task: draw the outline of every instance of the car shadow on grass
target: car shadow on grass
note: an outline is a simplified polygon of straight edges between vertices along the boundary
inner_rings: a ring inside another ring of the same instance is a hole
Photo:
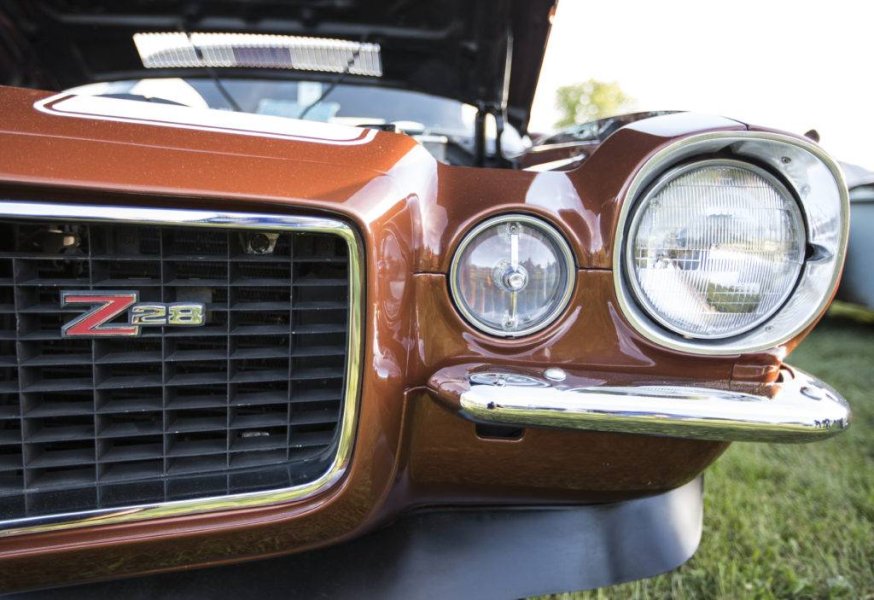
[[[735,443],[706,473],[704,533],[699,551],[688,563],[676,571],[654,578],[595,591],[553,596],[560,599],[619,598],[874,598],[874,399],[874,312],[838,303],[829,314],[789,358],[787,362],[826,381],[847,398],[854,413],[849,431],[829,440],[808,445]]]

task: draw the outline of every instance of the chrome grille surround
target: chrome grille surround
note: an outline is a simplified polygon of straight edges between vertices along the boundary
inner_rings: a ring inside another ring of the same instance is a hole
[[[345,386],[340,403],[340,417],[333,460],[321,475],[300,484],[282,488],[131,505],[74,512],[63,512],[0,521],[0,537],[105,524],[119,523],[229,509],[236,509],[301,500],[328,488],[342,477],[350,460],[357,417],[357,406],[360,382],[362,334],[363,284],[362,249],[357,235],[349,225],[337,219],[273,214],[226,212],[194,210],[122,207],[14,201],[0,202],[0,219],[14,221],[39,221],[92,224],[109,224],[152,227],[182,227],[299,233],[329,234],[338,237],[345,243],[348,259],[348,302],[345,370],[343,375]]]

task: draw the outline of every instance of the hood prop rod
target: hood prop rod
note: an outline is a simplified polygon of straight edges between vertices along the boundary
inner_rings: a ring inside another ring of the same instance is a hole
[[[498,166],[505,166],[509,163],[504,157],[501,140],[505,125],[505,118],[504,111],[494,104],[480,103],[478,106],[474,124],[474,157],[476,166],[481,167],[488,166],[487,163],[493,163]],[[492,115],[495,120],[496,131],[495,144],[495,153],[491,160],[486,155],[486,115]]]

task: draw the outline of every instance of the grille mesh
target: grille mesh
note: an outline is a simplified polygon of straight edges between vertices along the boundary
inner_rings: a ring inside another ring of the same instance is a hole
[[[348,252],[345,240],[332,234],[296,232],[257,233],[228,229],[9,221],[0,223],[0,520],[286,487],[311,481],[325,471],[336,453],[345,384],[349,291]],[[202,302],[207,306],[207,323],[200,328],[144,327],[139,338],[94,339],[61,338],[61,327],[88,308],[60,306],[61,290],[137,291],[141,302]],[[252,251],[271,246],[264,255]]]

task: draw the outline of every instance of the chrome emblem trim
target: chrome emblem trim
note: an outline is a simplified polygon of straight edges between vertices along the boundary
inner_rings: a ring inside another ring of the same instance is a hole
[[[61,332],[62,337],[104,338],[109,337],[135,337],[140,335],[142,326],[171,326],[192,327],[203,326],[206,321],[205,303],[138,303],[139,293],[135,291],[65,290],[61,292],[61,307],[68,307],[74,305],[89,305],[95,307],[63,325]],[[127,311],[128,318],[126,323],[109,323]]]

